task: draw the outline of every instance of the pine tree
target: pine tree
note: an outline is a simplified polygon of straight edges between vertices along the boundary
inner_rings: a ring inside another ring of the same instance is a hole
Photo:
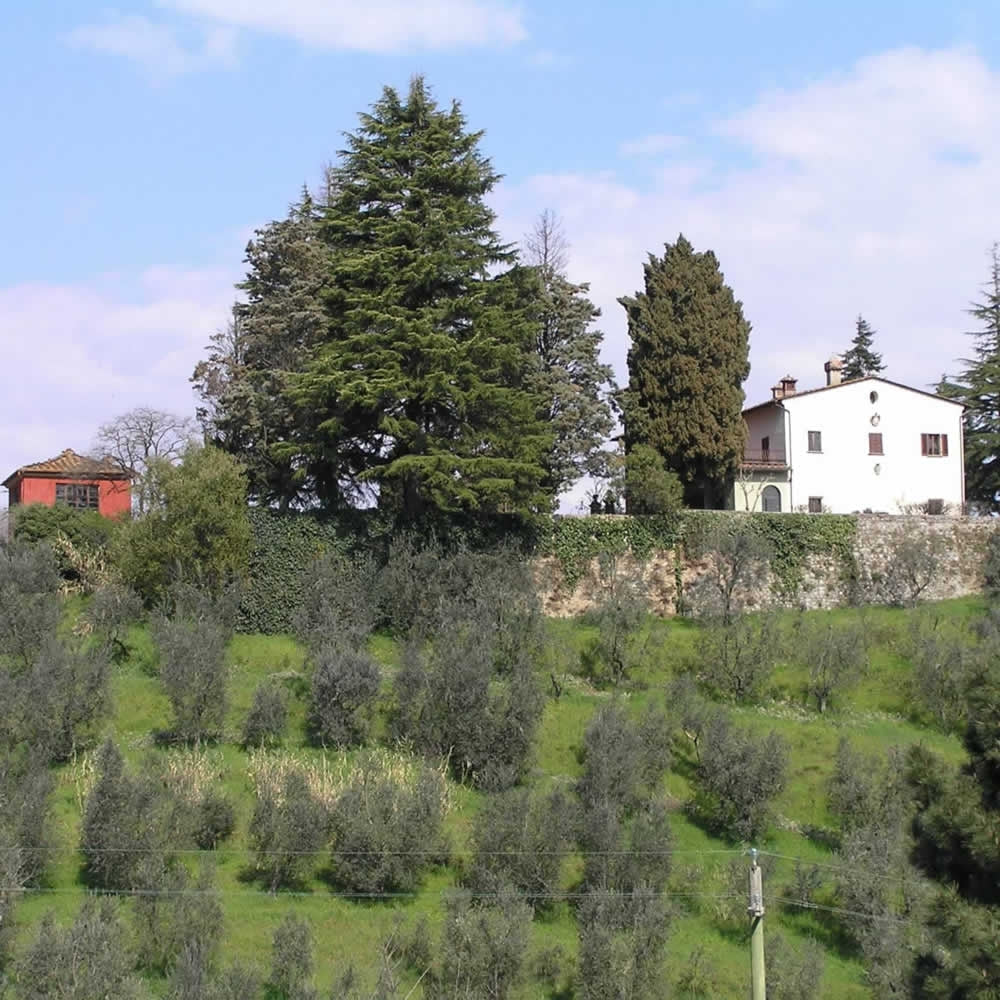
[[[749,322],[743,317],[742,306],[724,280],[713,251],[698,253],[682,234],[674,245],[666,244],[663,258],[651,255],[644,266],[645,291],[618,300],[627,311],[631,344],[628,356],[629,384],[622,397],[627,452],[637,444],[647,444],[659,452],[684,485],[685,501],[690,506],[720,507],[727,483],[742,457],[746,432],[741,413],[744,397],[741,385],[749,373]]]
[[[964,439],[966,494],[967,500],[985,512],[1000,510],[1000,477],[1000,244],[994,244],[991,250],[990,276],[979,301],[972,304],[968,311],[978,322],[980,328],[969,333],[975,340],[974,357],[963,360],[964,370],[956,379],[943,376],[937,387],[938,394],[964,404]]]
[[[484,200],[499,178],[479,149],[481,133],[468,131],[459,104],[440,110],[421,77],[413,80],[405,100],[389,87],[347,140],[322,223],[323,238],[331,248],[324,299],[329,319],[325,340],[312,354],[303,374],[291,376],[289,397],[299,412],[299,442],[303,465],[319,483],[332,454],[339,462],[338,474],[374,486],[381,506],[411,521],[431,511],[530,511],[549,507],[542,485],[552,434],[537,413],[537,400],[531,388],[533,319],[525,276],[517,268],[496,275],[515,258],[493,229],[494,216]]]
[[[326,279],[329,250],[320,238],[319,208],[305,187],[299,200],[291,206],[287,217],[258,229],[246,249],[247,278],[237,286],[246,298],[234,306],[230,325],[212,337],[208,358],[198,363],[191,379],[203,402],[197,413],[208,441],[238,457],[247,469],[251,497],[284,508],[310,498],[319,489],[295,460],[296,415],[285,392],[291,374],[303,371],[310,349],[323,340],[326,330],[326,315],[321,296]],[[326,486],[338,479],[328,471],[321,478]]]
[[[568,246],[558,217],[546,210],[525,240],[525,263],[536,271],[541,285],[535,348],[540,366],[535,385],[542,403],[541,415],[555,434],[552,451],[546,460],[546,487],[555,497],[583,475],[605,476],[607,453],[601,449],[614,425],[611,402],[614,385],[612,368],[600,362],[601,331],[592,327],[602,312],[588,299],[589,284],[572,284],[566,276]]]
[[[875,332],[864,318],[859,314],[856,321],[856,333],[848,350],[844,352],[842,359],[842,378],[846,380],[855,379],[878,374],[885,369],[881,354],[872,350]]]

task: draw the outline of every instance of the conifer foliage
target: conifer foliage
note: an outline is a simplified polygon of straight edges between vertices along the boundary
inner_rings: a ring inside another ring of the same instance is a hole
[[[743,452],[746,430],[741,416],[744,397],[742,384],[749,373],[749,323],[743,316],[742,305],[725,282],[713,251],[698,252],[682,234],[674,244],[666,244],[663,257],[650,256],[644,267],[645,290],[619,300],[627,312],[631,345],[628,356],[629,384],[622,397],[627,452],[637,444],[648,444],[664,457],[667,467],[681,477],[687,506],[720,507],[728,478],[734,473]]]
[[[547,507],[541,484],[552,435],[537,412],[529,383],[532,372],[533,300],[525,291],[530,276],[515,269],[491,276],[514,262],[514,255],[493,230],[494,216],[484,200],[499,178],[479,148],[481,133],[468,131],[459,104],[439,109],[423,79],[415,78],[405,99],[389,87],[347,140],[321,228],[328,247],[327,336],[301,374],[291,379],[291,397],[301,414],[300,441],[304,464],[322,482],[322,465],[335,453],[343,466],[337,473],[377,487],[380,505],[413,520],[429,509],[490,511]]]
[[[864,318],[859,314],[856,321],[856,333],[848,350],[844,352],[842,360],[842,379],[847,380],[878,374],[885,369],[881,354],[873,350],[873,345],[875,332]]]
[[[964,369],[954,381],[945,376],[937,388],[939,394],[964,404],[964,438],[966,493],[968,500],[985,512],[998,510],[1000,489],[1000,244],[994,244],[991,250],[990,276],[984,287],[982,296],[968,310],[977,322],[979,328],[969,333],[976,340],[973,356],[963,361]]]

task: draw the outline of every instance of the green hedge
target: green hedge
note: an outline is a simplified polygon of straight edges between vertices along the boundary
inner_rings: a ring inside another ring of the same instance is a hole
[[[249,515],[253,537],[249,568],[249,578],[243,594],[237,628],[243,632],[279,633],[291,630],[295,612],[302,600],[303,573],[308,564],[325,552],[350,549],[351,531],[343,519],[305,513],[282,514],[261,508],[250,508]]]

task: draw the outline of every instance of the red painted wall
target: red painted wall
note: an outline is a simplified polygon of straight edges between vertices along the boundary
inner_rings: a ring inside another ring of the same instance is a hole
[[[40,503],[54,507],[56,494],[56,484],[64,482],[70,482],[87,485],[99,485],[98,512],[107,517],[117,517],[131,513],[131,490],[129,481],[72,479],[36,478],[27,476],[21,479],[18,502],[22,504]]]

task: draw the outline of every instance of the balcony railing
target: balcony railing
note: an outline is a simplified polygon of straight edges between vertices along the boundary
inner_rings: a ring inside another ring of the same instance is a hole
[[[745,449],[742,465],[747,468],[787,468],[786,457],[783,449]]]

